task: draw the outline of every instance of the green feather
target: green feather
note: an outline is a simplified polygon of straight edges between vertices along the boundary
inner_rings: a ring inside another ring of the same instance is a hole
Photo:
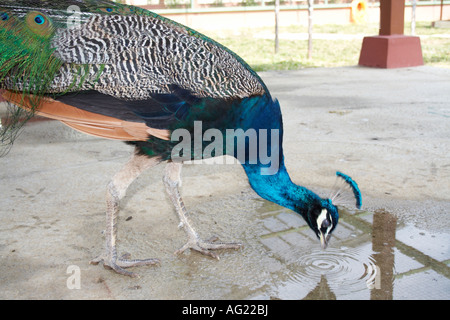
[[[0,155],[8,150],[8,146],[12,143],[18,132],[25,122],[32,117],[42,97],[52,82],[55,75],[63,63],[52,55],[54,50],[50,47],[49,38],[55,33],[50,20],[43,14],[34,11],[30,12],[22,19],[15,17],[7,11],[0,9],[0,17],[2,17],[0,24],[0,84],[7,83],[9,88],[13,91],[22,92],[22,98],[32,95],[30,110],[19,109],[11,105],[7,107],[7,115],[0,128],[0,147],[5,147],[0,150]]]

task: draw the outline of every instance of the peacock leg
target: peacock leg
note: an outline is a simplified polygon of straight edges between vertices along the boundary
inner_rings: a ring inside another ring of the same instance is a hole
[[[160,163],[160,159],[155,157],[151,158],[145,155],[139,154],[136,150],[133,156],[120,171],[115,174],[107,188],[107,202],[105,235],[106,241],[105,253],[94,259],[90,263],[95,265],[103,261],[104,268],[109,268],[120,274],[135,277],[135,273],[124,270],[124,268],[146,265],[152,265],[160,263],[158,259],[126,259],[130,256],[128,254],[118,257],[116,248],[117,228],[117,221],[119,209],[119,202],[125,195],[126,191],[129,186],[143,171]]]
[[[200,239],[197,233],[191,225],[188,218],[186,209],[180,194],[179,189],[181,186],[181,173],[182,163],[168,162],[165,171],[163,179],[167,193],[174,205],[180,219],[180,227],[183,227],[188,235],[188,241],[185,245],[175,252],[175,254],[179,254],[190,248],[199,252],[217,259],[219,259],[219,256],[211,250],[224,249],[239,249],[243,245],[238,243],[227,243],[215,242],[214,240],[206,241]]]

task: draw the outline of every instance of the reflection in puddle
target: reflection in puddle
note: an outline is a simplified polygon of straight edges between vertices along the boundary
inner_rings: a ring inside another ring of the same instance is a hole
[[[362,290],[366,290],[368,286],[374,286],[377,275],[377,268],[371,257],[355,250],[330,248],[330,250],[316,250],[301,257],[294,268],[296,269],[291,277],[290,281],[304,287],[314,287],[316,286],[321,288],[320,293],[322,294],[327,291],[326,286],[329,292],[333,295],[340,292],[345,282],[345,292],[358,292]],[[309,294],[310,298],[313,296]]]
[[[289,271],[279,275],[271,298],[280,299],[450,299],[450,246],[450,235],[425,232],[408,225],[399,224],[394,216],[385,211],[349,213],[341,210],[341,219],[327,250],[321,250],[317,240],[301,218],[291,215],[284,210],[270,204],[264,204],[260,211],[262,215],[264,227],[269,231],[261,237],[261,241],[277,259],[287,266]]]

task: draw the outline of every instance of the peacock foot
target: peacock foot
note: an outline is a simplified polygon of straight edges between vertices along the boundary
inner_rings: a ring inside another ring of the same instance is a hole
[[[240,249],[243,245],[239,243],[226,243],[218,242],[218,238],[214,237],[206,241],[202,240],[197,237],[192,237],[186,244],[175,252],[177,255],[182,253],[188,249],[192,249],[199,252],[203,254],[219,260],[219,255],[211,250],[228,249]]]
[[[90,264],[95,265],[99,264],[102,261],[104,268],[112,270],[120,274],[132,277],[139,277],[136,273],[125,270],[125,268],[147,265],[153,265],[160,264],[160,259],[129,259],[130,254],[124,254],[121,258],[113,257],[108,255],[104,256],[102,255],[90,261]]]

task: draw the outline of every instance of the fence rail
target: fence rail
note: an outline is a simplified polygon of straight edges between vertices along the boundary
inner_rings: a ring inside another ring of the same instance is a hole
[[[119,2],[135,5],[149,9],[159,13],[192,13],[215,12],[250,11],[256,11],[273,10],[274,6],[275,0],[116,0]],[[352,6],[352,0],[314,0],[314,9],[321,9],[348,8]],[[280,8],[284,10],[307,9],[307,0],[280,0]],[[450,0],[417,0],[417,6],[441,5],[441,3],[446,5],[450,4]],[[380,2],[376,0],[366,0],[369,7],[378,7]],[[413,0],[407,0],[405,6],[412,6]]]

